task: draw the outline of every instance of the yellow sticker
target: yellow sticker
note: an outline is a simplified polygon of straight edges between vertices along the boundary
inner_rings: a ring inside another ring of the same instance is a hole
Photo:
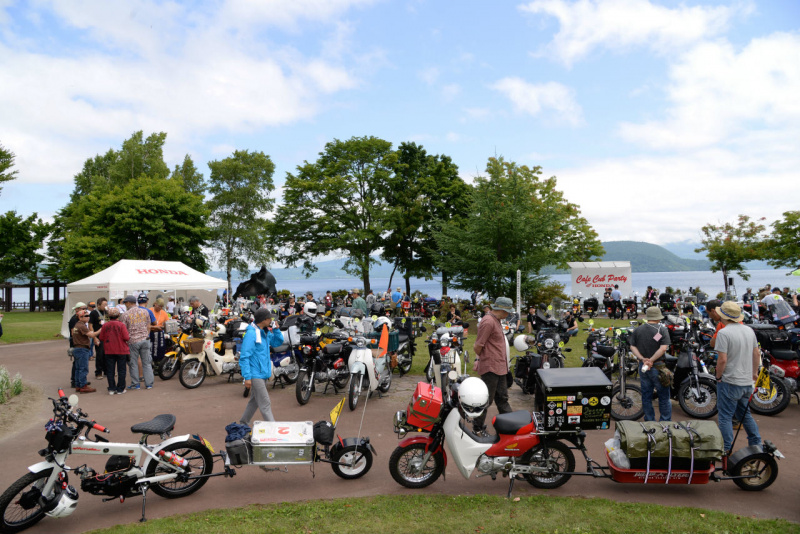
[[[215,451],[213,447],[205,438],[201,438],[204,444],[209,450],[213,455]]]
[[[334,408],[330,413],[331,423],[335,426],[338,419],[343,409],[345,402],[345,396]]]
[[[589,404],[592,406],[596,406],[598,403],[599,402],[597,397],[591,397],[589,400]]]
[[[557,402],[560,401],[565,401],[567,400],[567,396],[551,396],[546,398],[548,402],[553,401]]]
[[[617,334],[615,335],[620,335],[621,333],[621,329],[616,329],[615,333]]]
[[[376,321],[378,317],[376,316],[378,315],[372,315],[371,319],[374,321]]]
[[[401,319],[401,324],[405,324],[406,323],[406,319],[404,318]]]
[[[552,311],[553,307],[552,305],[548,305],[547,311],[548,309],[548,311]]]
[[[451,328],[451,324],[450,322],[446,322],[445,325],[445,327],[449,328],[450,326]]]
[[[563,341],[560,341],[558,346],[561,348],[563,348],[565,344]]]

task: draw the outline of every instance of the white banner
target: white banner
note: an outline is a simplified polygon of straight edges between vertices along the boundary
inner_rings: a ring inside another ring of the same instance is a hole
[[[632,296],[632,283],[630,262],[570,262],[571,272],[571,289],[572,295],[577,295],[579,291],[585,297],[597,294],[601,299],[605,288],[609,287],[613,289],[616,284],[624,299]]]

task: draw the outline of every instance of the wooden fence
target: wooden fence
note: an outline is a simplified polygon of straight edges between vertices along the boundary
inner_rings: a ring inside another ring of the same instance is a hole
[[[63,311],[64,306],[64,302],[61,295],[66,295],[66,282],[50,281],[39,284],[30,281],[28,284],[18,284],[6,283],[0,284],[0,309],[9,312],[13,309],[26,309],[31,312],[36,311]],[[27,302],[14,302],[13,297],[12,289],[29,288],[29,298]],[[41,287],[43,292],[43,297],[40,309],[38,299],[38,288]]]

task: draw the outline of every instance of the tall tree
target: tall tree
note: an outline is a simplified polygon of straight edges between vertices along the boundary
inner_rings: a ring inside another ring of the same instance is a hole
[[[35,277],[39,264],[43,259],[43,255],[39,253],[45,238],[49,232],[49,225],[41,220],[35,213],[27,218],[20,217],[15,211],[10,211],[0,216],[0,281],[6,281],[18,276]]]
[[[768,263],[777,268],[784,267],[795,268],[800,266],[800,211],[790,211],[783,213],[783,218],[772,223],[772,231],[765,243],[764,249],[764,256],[768,259]]]
[[[0,143],[0,192],[2,192],[1,184],[16,178],[17,170],[10,170],[14,164],[15,154],[9,150],[8,150]]]
[[[389,142],[372,136],[352,138],[346,141],[335,140],[327,144],[315,163],[306,162],[297,168],[296,174],[287,174],[282,205],[278,209],[272,229],[273,241],[286,247],[280,251],[278,258],[290,266],[301,263],[307,276],[316,270],[312,261],[314,257],[335,252],[344,253],[348,258],[344,265],[345,271],[363,281],[365,292],[370,290],[369,267],[377,261],[371,256],[381,248],[385,214],[387,210],[386,195],[387,185],[396,157]]]
[[[749,261],[763,259],[763,234],[765,226],[753,220],[748,216],[740,214],[736,223],[726,223],[719,225],[708,224],[702,227],[701,232],[703,233],[702,246],[696,249],[695,252],[705,252],[710,262],[712,272],[722,272],[726,293],[729,288],[728,273],[735,272],[744,280],[748,280],[750,276],[746,271],[744,264]],[[757,221],[764,221],[763,217]]]
[[[530,168],[499,158],[489,158],[486,169],[487,177],[476,178],[469,214],[462,229],[452,223],[446,224],[435,236],[440,249],[449,252],[439,260],[442,269],[454,275],[453,287],[465,290],[483,289],[492,297],[514,296],[517,270],[522,270],[522,298],[528,298],[545,280],[539,273],[545,266],[552,265],[566,267],[567,261],[587,261],[601,255],[603,250],[595,232],[581,215],[578,206],[567,201],[562,193],[556,189],[556,177],[542,179],[540,166]]]
[[[263,264],[270,262],[275,256],[275,249],[269,246],[267,233],[269,229],[267,214],[274,206],[274,199],[269,197],[274,188],[273,179],[274,165],[269,156],[261,152],[250,152],[246,151],[234,151],[232,156],[219,161],[213,161],[208,164],[211,170],[208,192],[213,196],[206,204],[211,213],[209,245],[218,264],[225,269],[229,287],[231,282],[231,271],[236,268],[243,277],[249,272],[248,263]]]
[[[198,171],[191,157],[187,153],[181,165],[176,165],[171,176],[172,179],[182,179],[185,190],[193,194],[202,195],[205,193],[207,185],[206,185],[203,174]]]

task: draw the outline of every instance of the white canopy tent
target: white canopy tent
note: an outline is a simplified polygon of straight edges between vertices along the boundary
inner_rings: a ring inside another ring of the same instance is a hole
[[[624,299],[632,294],[631,266],[629,261],[602,261],[600,262],[567,262],[571,269],[571,291],[574,296],[580,291],[587,297],[595,293],[601,298],[606,287],[612,287],[617,284]]]
[[[190,296],[197,296],[201,302],[211,309],[215,305],[217,289],[227,289],[227,282],[197,271],[180,262],[174,261],[139,260],[121,260],[110,267],[86,278],[67,285],[67,293],[61,331],[62,336],[68,337],[68,322],[73,313],[72,309],[78,301],[86,303],[105,296],[113,305],[119,299],[128,294],[148,293],[150,306],[157,295],[174,296],[177,300],[181,298],[188,303]]]

